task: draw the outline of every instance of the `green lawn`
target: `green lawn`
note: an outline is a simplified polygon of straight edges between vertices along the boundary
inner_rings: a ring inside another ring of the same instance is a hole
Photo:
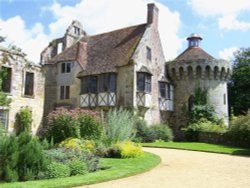
[[[220,145],[204,143],[192,142],[156,142],[154,143],[143,143],[142,145],[145,147],[152,147],[167,148],[182,149],[187,150],[200,151],[218,153],[228,154],[237,155],[250,155],[250,149],[242,148],[237,147]]]
[[[126,177],[144,172],[149,170],[158,165],[161,161],[159,156],[149,153],[145,152],[145,153],[142,157],[127,159],[117,159],[109,158],[101,159],[101,166],[107,170],[102,170],[84,175],[75,176],[64,178],[53,179],[47,180],[41,180],[24,182],[10,183],[0,183],[0,187],[3,188],[58,188],[71,187],[75,186],[91,184],[121,178]]]

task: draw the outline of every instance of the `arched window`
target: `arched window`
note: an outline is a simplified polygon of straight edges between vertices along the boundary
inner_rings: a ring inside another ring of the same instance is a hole
[[[208,79],[210,79],[210,67],[208,66],[206,66],[205,71],[205,77]]]
[[[219,68],[216,66],[214,69],[214,78],[215,80],[218,79],[218,78],[219,74],[218,76],[219,72]]]
[[[200,66],[197,66],[196,71],[196,76],[197,78],[201,78],[202,71]]]
[[[180,79],[183,79],[184,77],[184,71],[183,67],[180,67],[179,69]]]
[[[193,69],[190,65],[188,68],[188,77],[189,79],[193,79]]]

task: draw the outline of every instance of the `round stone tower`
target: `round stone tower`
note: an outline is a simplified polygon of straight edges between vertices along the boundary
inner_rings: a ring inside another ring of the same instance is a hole
[[[223,118],[225,124],[228,125],[228,106],[227,83],[228,79],[231,73],[231,68],[230,63],[224,60],[218,60],[213,57],[207,53],[200,47],[200,43],[202,39],[198,34],[192,34],[187,38],[188,42],[188,48],[182,53],[174,60],[166,63],[167,67],[169,76],[172,80],[174,84],[175,89],[174,100],[174,112],[171,118],[170,117],[170,121],[175,127],[175,132],[178,133],[181,128],[187,126],[189,118],[190,111],[192,107],[194,100],[194,94],[197,87],[208,90],[209,100],[210,104],[214,106],[216,112],[219,118]]]

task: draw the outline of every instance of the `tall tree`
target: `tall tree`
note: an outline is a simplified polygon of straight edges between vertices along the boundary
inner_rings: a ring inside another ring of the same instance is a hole
[[[235,53],[235,58],[233,68],[233,72],[232,76],[228,85],[229,95],[229,99],[230,107],[232,107],[234,111],[234,114],[237,115],[246,114],[248,110],[250,107],[250,48],[243,48],[241,49]]]

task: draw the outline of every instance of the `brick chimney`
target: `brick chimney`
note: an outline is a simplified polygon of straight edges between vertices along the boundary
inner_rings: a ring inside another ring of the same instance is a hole
[[[154,3],[149,3],[151,4],[147,4],[148,8],[147,19],[147,24],[150,25],[151,25],[151,24],[157,28],[158,26],[158,14],[159,10]]]

